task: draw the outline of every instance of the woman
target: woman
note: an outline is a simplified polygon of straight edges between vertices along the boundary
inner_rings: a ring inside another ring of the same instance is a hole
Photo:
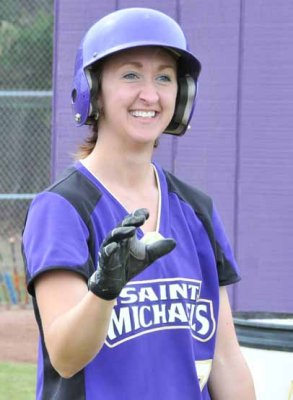
[[[35,311],[41,334],[37,399],[166,399],[170,400],[185,399],[250,400],[255,398],[251,376],[242,357],[236,337],[228,298],[225,286],[239,280],[238,270],[218,215],[209,197],[179,180],[151,161],[154,147],[162,132],[177,135],[184,135],[192,115],[200,63],[187,49],[185,37],[180,27],[169,17],[155,10],[135,8],[114,12],[96,23],[87,33],[77,53],[72,100],[76,125],[92,124],[92,135],[81,148],[80,159],[50,188],[37,196],[30,207],[23,236],[23,252],[27,271],[28,289],[33,297]]]

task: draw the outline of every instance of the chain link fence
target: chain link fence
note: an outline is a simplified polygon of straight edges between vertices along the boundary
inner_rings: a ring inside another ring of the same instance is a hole
[[[21,254],[21,232],[27,208],[35,193],[39,192],[50,183],[51,120],[52,80],[53,15],[53,6],[54,0],[16,0],[12,1],[0,0],[0,157],[0,305],[25,304],[29,302],[25,289],[24,269]]]

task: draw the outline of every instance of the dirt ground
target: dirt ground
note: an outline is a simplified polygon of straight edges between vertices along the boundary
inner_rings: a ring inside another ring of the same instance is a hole
[[[15,362],[26,362],[35,363],[37,359],[37,351],[38,331],[34,316],[32,309],[23,309],[17,308],[8,310],[0,308],[0,362],[6,361]]]

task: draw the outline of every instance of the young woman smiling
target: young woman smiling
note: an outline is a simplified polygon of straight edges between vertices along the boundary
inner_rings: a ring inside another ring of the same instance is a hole
[[[219,216],[210,197],[180,180],[152,160],[154,146],[161,134],[184,135],[193,112],[200,64],[196,57],[188,51],[185,36],[176,22],[161,12],[143,8],[131,8],[114,12],[95,23],[86,34],[77,53],[72,94],[74,118],[78,126],[92,125],[91,135],[80,148],[80,158],[57,182],[34,199],[29,210],[23,234],[23,252],[27,273],[28,290],[33,297],[34,310],[40,331],[37,399],[138,400],[211,400],[255,400],[252,378],[242,356],[236,337],[226,286],[240,280],[238,268]]]

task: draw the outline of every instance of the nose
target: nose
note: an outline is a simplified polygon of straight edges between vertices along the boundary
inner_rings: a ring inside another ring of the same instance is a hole
[[[139,95],[140,100],[141,100],[145,103],[149,104],[153,104],[159,101],[159,96],[157,88],[154,82],[148,81],[147,81],[142,84],[142,86]]]

